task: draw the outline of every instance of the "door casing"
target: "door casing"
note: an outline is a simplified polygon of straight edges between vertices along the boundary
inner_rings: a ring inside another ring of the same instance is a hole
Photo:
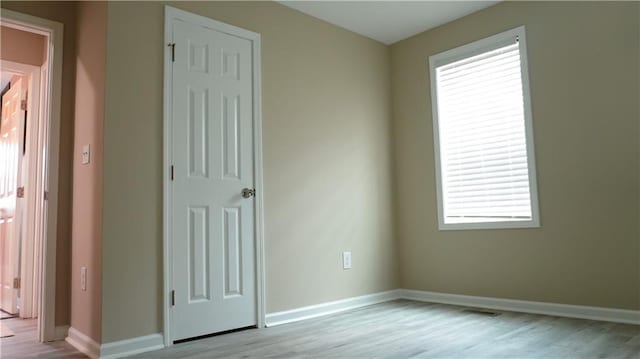
[[[258,318],[258,327],[262,329],[265,325],[264,233],[263,210],[263,177],[262,154],[262,120],[261,97],[261,39],[260,34],[192,13],[169,6],[165,6],[164,62],[163,149],[163,273],[164,278],[163,295],[163,331],[164,343],[166,347],[173,345],[171,298],[173,272],[172,263],[171,234],[172,228],[171,203],[171,139],[172,89],[173,85],[172,76],[172,50],[170,46],[172,38],[174,20],[179,20],[202,26],[251,41],[252,46],[253,80],[253,135],[254,152],[255,212],[256,272],[256,299]]]
[[[45,151],[39,151],[38,160],[38,177],[41,181],[38,185],[38,196],[41,201],[41,217],[37,219],[42,223],[41,258],[40,276],[41,280],[40,301],[38,313],[38,340],[42,342],[65,339],[67,326],[57,328],[55,324],[56,292],[56,263],[57,229],[59,154],[60,132],[63,44],[63,24],[58,22],[13,11],[6,9],[2,9],[1,17],[2,25],[45,36],[47,43],[47,61],[42,67],[41,85],[42,93],[40,100],[41,106],[42,142],[37,146]],[[43,198],[47,192],[47,200]]]

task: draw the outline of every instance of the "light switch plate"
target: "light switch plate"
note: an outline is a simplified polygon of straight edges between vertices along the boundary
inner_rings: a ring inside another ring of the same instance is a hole
[[[87,144],[83,146],[82,151],[82,164],[89,164],[90,162],[90,146],[91,145]]]
[[[82,291],[86,291],[87,287],[87,267],[82,267],[80,268],[81,270],[81,289]]]
[[[351,252],[349,251],[345,251],[347,252],[343,252],[343,269],[351,269],[352,267]]]

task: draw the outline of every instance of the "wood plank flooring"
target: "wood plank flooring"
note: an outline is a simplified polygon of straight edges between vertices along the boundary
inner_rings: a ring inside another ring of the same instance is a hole
[[[12,337],[0,338],[0,358],[4,359],[23,358],[86,358],[86,356],[76,350],[66,342],[62,341],[47,343],[37,343],[37,321],[34,319],[26,319],[13,318],[11,319],[2,319],[2,323],[11,329],[16,334]]]
[[[463,307],[398,300],[357,309],[333,315],[265,329],[252,329],[179,344],[167,349],[141,354],[134,358],[228,358],[274,357],[281,358],[303,357],[326,358],[587,358],[619,358],[640,359],[640,326],[510,312],[504,312],[494,317],[465,311]],[[36,342],[36,320],[7,319],[2,321],[16,333],[15,337],[0,339],[0,358],[85,358],[65,341],[41,344]]]
[[[475,313],[465,312],[463,307],[398,300],[366,307],[333,315],[265,329],[252,329],[179,344],[167,349],[141,354],[135,358],[216,358],[279,357],[354,358],[487,358],[619,358],[640,359],[640,326],[510,312],[505,312],[493,317]]]

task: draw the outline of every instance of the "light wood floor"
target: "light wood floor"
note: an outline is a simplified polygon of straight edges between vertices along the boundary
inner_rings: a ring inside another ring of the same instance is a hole
[[[10,319],[2,319],[2,323],[10,328],[16,335],[11,337],[0,338],[0,358],[4,359],[15,358],[85,358],[87,357],[77,351],[70,345],[63,341],[48,343],[38,343],[36,330],[37,328],[37,323],[35,319],[29,319],[27,320],[16,318]]]
[[[366,307],[330,316],[264,329],[253,329],[175,345],[171,348],[140,355],[136,358],[155,358],[294,357],[339,358],[406,358],[410,357],[431,358],[623,358],[640,359],[640,326],[508,312],[493,317],[465,312],[463,307],[398,300]]]
[[[178,344],[168,349],[141,354],[137,358],[303,357],[328,358],[529,358],[619,358],[640,359],[640,326],[508,312],[493,317],[465,312],[463,307],[398,300],[366,307],[338,314],[265,329],[254,329]],[[36,344],[35,320],[5,319],[5,323],[17,334],[13,337],[0,339],[0,358],[85,358],[65,342]]]

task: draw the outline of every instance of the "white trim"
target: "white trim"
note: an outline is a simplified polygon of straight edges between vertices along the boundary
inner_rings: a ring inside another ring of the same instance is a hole
[[[500,310],[538,314],[574,318],[632,324],[640,324],[640,310],[629,310],[609,308],[530,301],[462,295],[413,290],[401,289],[398,296],[403,299],[444,304]]]
[[[323,316],[337,313],[374,304],[400,299],[400,290],[391,290],[389,291],[348,298],[340,300],[313,305],[291,310],[272,313],[267,314],[266,319],[266,323],[267,327],[275,326]]]
[[[384,302],[400,299],[468,307],[472,307],[564,317],[632,324],[640,324],[640,310],[630,310],[600,307],[585,306],[531,301],[473,296],[404,289],[397,289],[388,291],[344,299],[280,312],[266,314],[266,326],[270,327],[342,312],[353,309]]]
[[[437,198],[438,230],[502,229],[511,228],[537,228],[541,226],[539,211],[539,205],[533,129],[527,54],[526,35],[525,25],[516,28],[430,56],[428,62],[430,81],[430,85],[434,147],[436,184]],[[523,94],[525,131],[531,207],[531,220],[525,221],[515,221],[471,223],[445,223],[443,204],[441,161],[438,116],[436,73],[436,68],[450,63],[504,46],[517,37],[519,45]]]
[[[170,243],[171,223],[171,181],[170,176],[171,134],[172,62],[170,49],[167,45],[173,42],[172,34],[174,20],[181,20],[196,24],[235,36],[247,39],[252,42],[253,68],[254,74],[253,95],[254,157],[254,185],[256,190],[255,203],[256,263],[256,299],[258,315],[257,322],[258,327],[263,327],[265,323],[265,292],[264,233],[262,147],[261,77],[261,38],[260,34],[169,6],[165,6],[165,28],[163,48],[165,52],[164,57],[163,140],[163,173],[163,274],[164,278],[163,303],[164,325],[163,323],[164,345],[168,347],[173,344],[173,339],[172,325],[173,321],[170,303],[170,294],[172,286],[172,256]]]
[[[65,341],[71,345],[79,351],[93,359],[99,358],[100,350],[100,345],[91,338],[71,326],[68,331],[68,335],[65,340]]]
[[[91,338],[73,327],[64,326],[56,328],[56,332],[60,334],[65,331],[69,331],[65,341],[67,342],[79,351],[93,359],[103,358],[110,359],[125,357],[151,351],[163,349],[165,347],[164,342],[163,335],[159,333],[103,344],[101,345]]]
[[[38,319],[38,340],[42,342],[53,340],[55,336],[55,324],[56,254],[57,232],[58,188],[58,170],[60,133],[63,33],[63,24],[53,21],[4,9],[2,9],[1,16],[3,25],[43,35],[48,38],[49,45],[47,51],[47,77],[41,81],[47,81],[44,85],[46,91],[40,100],[44,111],[44,131],[42,147],[46,148],[46,158],[39,159],[38,168],[43,169],[40,177],[44,178],[41,190],[48,192],[48,199],[45,203],[42,219],[44,226],[42,246],[39,253],[42,253],[40,303]]]
[[[163,335],[159,333],[153,334],[129,339],[103,344],[100,349],[100,358],[111,359],[125,357],[151,351],[163,349],[164,347],[164,342]]]
[[[257,298],[258,328],[264,328],[266,325],[266,299],[265,290],[266,286],[265,267],[264,221],[263,158],[262,127],[262,91],[261,76],[262,72],[261,49],[261,35],[256,32],[252,47],[253,55],[253,87],[254,151],[254,188],[256,189],[255,198],[255,213],[256,259],[256,292]]]
[[[55,329],[55,335],[54,340],[56,341],[61,340],[65,340],[65,339],[69,334],[70,325],[64,325],[62,326],[56,326]]]
[[[162,45],[164,49],[164,71],[163,75],[164,79],[163,98],[163,326],[164,344],[166,348],[173,344],[173,336],[172,325],[173,321],[170,298],[172,285],[172,275],[173,271],[172,258],[172,253],[170,244],[171,222],[172,218],[170,209],[172,201],[171,194],[171,187],[170,169],[171,163],[170,159],[172,151],[171,144],[171,126],[170,115],[172,111],[171,101],[172,97],[172,69],[171,50],[168,45],[173,42],[172,29],[170,17],[171,12],[169,8],[165,6],[164,42]]]

